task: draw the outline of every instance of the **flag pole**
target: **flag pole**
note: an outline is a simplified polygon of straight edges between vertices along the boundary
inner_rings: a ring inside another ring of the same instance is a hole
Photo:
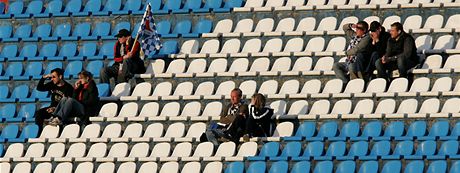
[[[146,11],[145,11],[140,25],[134,41],[133,44],[132,49],[131,47],[131,51],[133,50],[137,42],[139,35],[139,34],[141,30],[141,26],[145,21],[145,19],[148,14],[148,13],[152,12],[150,10],[151,5],[150,7],[150,3],[148,3],[148,5],[146,7]]]

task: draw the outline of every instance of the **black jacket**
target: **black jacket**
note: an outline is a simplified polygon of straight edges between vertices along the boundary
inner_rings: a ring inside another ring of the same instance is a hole
[[[73,94],[73,98],[77,100],[84,106],[85,110],[85,115],[88,116],[95,116],[99,110],[99,97],[98,90],[96,84],[92,79],[88,84],[88,88],[84,88],[84,85],[80,85],[77,89],[76,87]]]
[[[247,133],[254,137],[267,137],[272,135],[274,125],[272,120],[271,117],[272,117],[274,113],[273,109],[265,107],[259,110],[255,109],[252,105],[249,108],[249,115],[247,119],[246,129],[246,133]]]
[[[376,42],[378,43],[372,45],[372,48],[373,52],[378,52],[379,56],[379,58],[385,55],[387,48],[388,41],[390,38],[391,37],[389,33],[385,31],[384,30],[386,29],[382,28],[382,31],[379,36],[379,42]]]
[[[231,107],[232,109],[232,104],[228,104],[223,110],[223,112],[220,118],[220,120],[219,122],[227,125],[231,124],[234,120],[236,116],[237,115],[232,115],[230,112]],[[248,105],[242,102],[239,106],[239,114],[248,115]]]
[[[61,99],[64,97],[71,97],[73,94],[73,86],[68,83],[64,81],[64,85],[62,86],[58,86],[52,82],[44,83],[46,79],[45,78],[41,78],[38,83],[37,88],[38,91],[42,91],[43,92],[48,91],[51,95],[51,102],[50,107],[56,107]]]
[[[406,65],[411,66],[408,68],[415,66],[418,62],[417,49],[416,47],[414,38],[410,35],[404,32],[402,32],[399,37],[395,38],[397,39],[390,38],[388,41],[386,52],[385,56],[389,57],[390,61],[394,61],[398,59],[402,59],[405,61]]]

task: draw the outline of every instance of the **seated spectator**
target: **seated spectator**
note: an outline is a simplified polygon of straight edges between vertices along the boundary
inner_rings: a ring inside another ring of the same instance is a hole
[[[347,57],[345,62],[338,62],[334,64],[333,69],[337,77],[343,81],[344,83],[348,83],[348,81],[353,79],[360,78],[365,79],[365,69],[369,61],[370,51],[371,39],[368,34],[368,25],[365,21],[361,21],[355,24],[346,24],[342,27],[347,36],[351,39],[348,47],[345,53]]]
[[[271,136],[273,129],[274,131],[272,117],[274,113],[273,114],[273,109],[266,107],[265,108],[266,103],[266,99],[265,99],[264,95],[257,93],[259,94],[254,94],[251,99],[251,103],[249,106],[249,116],[247,117],[245,134],[243,138],[245,142],[249,141],[250,136],[251,137],[267,137]]]
[[[97,114],[99,106],[99,101],[98,92],[96,84],[92,78],[92,73],[85,71],[83,71],[78,74],[79,78],[76,82],[74,88],[73,97],[65,97],[61,99],[54,112],[55,117],[50,123],[51,125],[68,124],[72,123],[77,122],[84,124],[88,122],[89,116],[93,116]]]
[[[109,83],[111,78],[115,79],[116,83],[121,83],[126,82],[136,74],[144,73],[146,71],[143,59],[140,58],[140,44],[137,40],[135,44],[134,42],[135,40],[131,37],[131,33],[125,29],[121,29],[115,36],[119,40],[115,43],[114,50],[114,55],[115,55],[114,59],[115,63],[109,67],[102,68],[100,72],[100,83]]]
[[[39,134],[43,128],[44,123],[47,118],[47,122],[53,118],[53,113],[56,107],[62,98],[69,97],[73,96],[73,90],[72,85],[68,83],[63,79],[63,75],[64,71],[60,67],[52,70],[50,74],[44,75],[39,81],[37,86],[37,90],[43,92],[48,91],[51,95],[51,102],[50,106],[38,110],[35,114],[35,122],[39,128]],[[46,79],[50,79],[52,81],[45,84]]]
[[[231,103],[225,107],[218,123],[212,123],[207,131],[201,136],[200,141],[202,142],[207,141],[211,141],[215,146],[219,145],[219,142],[231,140],[237,143],[239,139],[242,135],[242,130],[243,132],[246,119],[246,115],[248,115],[248,107],[241,98],[242,98],[242,90],[236,88],[231,91]]]
[[[418,57],[416,51],[417,51],[414,38],[403,30],[403,26],[400,22],[396,22],[391,25],[390,33],[391,37],[388,41],[385,56],[381,57],[380,61],[376,61],[375,64],[378,74],[378,78],[383,78],[389,81],[390,74],[394,69],[398,69],[400,77],[408,77],[408,70],[414,67],[419,63]]]
[[[386,30],[379,22],[375,21],[373,21],[370,25],[370,36],[372,39],[372,44],[371,49],[372,47],[372,52],[370,60],[368,67],[367,65],[366,73],[369,74],[369,77],[373,76],[373,73],[375,69],[375,64],[377,60],[380,61],[380,58],[384,56],[386,52],[387,44],[390,37],[390,35]],[[368,79],[371,80],[371,78]]]

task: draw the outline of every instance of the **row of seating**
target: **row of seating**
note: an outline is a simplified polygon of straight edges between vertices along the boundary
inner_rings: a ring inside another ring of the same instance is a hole
[[[37,105],[36,103],[29,103],[21,105],[19,109],[16,104],[8,103],[7,104],[3,104],[1,108],[0,109],[0,122],[35,122],[34,117]],[[48,104],[42,104],[41,107],[49,106],[48,105]],[[43,101],[45,97],[42,97]]]
[[[32,138],[36,138],[38,135],[38,126],[35,124],[30,124],[25,126],[21,128],[16,124],[8,124],[1,129],[0,139],[0,143],[8,142],[11,143],[18,142],[23,143],[27,141],[28,139]],[[3,150],[3,148],[0,149]],[[4,151],[0,152],[3,153],[3,152]]]
[[[301,11],[306,10],[342,10],[365,9],[384,9],[417,8],[421,7],[426,8],[453,7],[458,7],[460,4],[454,0],[415,0],[413,1],[407,0],[349,0],[351,1],[343,0],[330,1],[322,0],[314,1],[304,0],[247,0],[243,7],[233,9],[236,12],[259,12],[282,11],[286,11],[297,10]]]
[[[245,163],[241,162],[208,162],[204,163],[196,162],[186,162],[181,164],[173,161],[161,163],[151,162],[143,162],[139,163],[133,162],[121,162],[117,164],[113,162],[104,162],[100,163],[84,162],[79,163],[65,162],[59,163],[53,168],[53,164],[49,162],[42,162],[33,167],[31,163],[25,162],[18,163],[13,168],[12,164],[4,162],[0,163],[2,172],[9,173],[11,169],[14,173],[19,172],[31,172],[32,170],[36,173],[51,173],[53,169],[56,172],[71,172],[75,169],[75,173],[83,173],[90,172],[103,173],[107,172],[114,173],[145,173],[150,172],[169,173],[201,173],[199,172],[208,173],[222,172],[229,173],[241,173],[245,172],[252,173],[261,173],[265,172],[274,173],[309,173],[313,171],[315,173],[346,173],[358,171],[361,173],[374,173],[380,171],[384,173],[402,172],[407,173],[421,173],[425,171],[428,173],[444,173],[448,171],[448,165],[450,165],[449,172],[454,173],[460,172],[460,161],[454,161],[450,162],[442,160],[431,161],[431,162],[421,160],[405,161],[392,160],[381,163],[374,161],[357,162],[353,161],[343,161],[336,163],[329,161],[314,162],[304,161],[294,162],[291,167],[287,161],[279,161],[270,163],[259,161],[251,162],[245,170]]]
[[[0,15],[0,18],[28,18],[33,17],[37,18],[44,17],[52,17],[89,16],[89,15],[96,16],[121,15],[133,14],[136,15],[144,14],[146,5],[150,3],[152,12],[156,15],[174,13],[182,14],[195,13],[224,12],[230,12],[234,7],[239,7],[243,4],[243,0],[230,0],[226,1],[220,0],[207,0],[203,4],[201,0],[187,0],[182,4],[181,0],[168,0],[163,2],[160,0],[148,0],[144,3],[140,0],[128,0],[122,3],[122,0],[106,0],[104,5],[102,0],[88,0],[85,5],[82,0],[75,0],[67,1],[67,5],[61,0],[54,0],[45,4],[42,0],[39,0],[29,2],[26,9],[24,2],[22,1],[11,3],[8,8],[8,13]]]
[[[342,26],[348,23],[356,23],[360,20],[355,16],[350,16],[342,19],[339,25],[337,17],[326,17],[317,22],[316,17],[305,17],[300,19],[296,19],[291,17],[283,18],[278,21],[272,18],[265,18],[258,20],[256,25],[254,20],[250,18],[236,20],[235,22],[231,19],[226,19],[218,21],[212,32],[203,34],[203,37],[216,37],[220,36],[225,37],[234,37],[273,36],[289,36],[312,35],[343,35]],[[438,14],[432,15],[424,19],[419,15],[417,14],[406,17],[403,24],[404,30],[413,33],[432,33],[459,32],[455,29],[460,27],[456,21],[460,20],[460,15],[449,16],[444,25],[444,17],[448,17]],[[402,22],[401,16],[389,16],[382,20],[377,16],[370,16],[363,19],[365,21],[369,24],[374,21],[383,21],[382,26],[389,30],[391,25],[395,22]],[[425,21],[423,26],[421,21]]]

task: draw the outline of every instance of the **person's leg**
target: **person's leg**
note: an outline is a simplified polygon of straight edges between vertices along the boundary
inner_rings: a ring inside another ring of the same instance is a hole
[[[358,75],[358,73],[356,69],[357,69],[357,63],[355,62],[351,63],[349,63],[347,68],[349,73],[349,79],[351,80],[359,78]]]
[[[119,76],[118,75],[118,70],[119,66],[115,64],[109,67],[102,68],[100,71],[100,83],[110,83],[110,78]]]
[[[38,126],[39,127],[38,131],[39,133],[37,134],[40,134],[43,129],[43,124],[45,119],[48,119],[52,117],[52,114],[48,113],[47,109],[50,107],[44,107],[46,108],[39,109],[39,110],[35,112],[35,122]]]
[[[347,66],[345,62],[336,62],[336,64],[335,62],[333,66],[333,70],[335,73],[336,77],[342,80],[344,84],[345,83],[348,83],[349,79],[349,76],[347,74],[348,70],[346,66]]]
[[[366,72],[369,78],[369,80],[368,78],[369,82],[374,75],[374,70],[376,70],[376,61],[380,60],[380,57],[378,52],[373,52],[371,55],[370,60],[367,67],[366,68],[365,72]]]
[[[379,78],[383,78],[387,80],[388,80],[389,76],[388,78],[387,67],[389,66],[386,64],[391,62],[388,62],[384,64],[381,61],[381,59],[379,59],[375,61],[375,65],[377,72],[377,77]]]
[[[241,132],[240,134],[241,129],[245,130],[245,126],[246,118],[242,116],[236,116],[230,127],[225,132],[225,137],[233,141],[239,141],[240,136],[241,138]]]
[[[355,58],[355,62],[353,63],[352,64],[352,70],[348,70],[350,71],[350,79],[352,79],[360,78],[366,81],[367,81],[367,74],[366,70],[368,65],[369,65],[370,56],[368,54],[358,53]],[[352,74],[354,75],[353,78],[352,78]]]
[[[405,59],[398,58],[397,61],[397,67],[401,78],[402,77],[407,78],[407,72],[409,68],[408,67],[408,63],[406,63]]]

